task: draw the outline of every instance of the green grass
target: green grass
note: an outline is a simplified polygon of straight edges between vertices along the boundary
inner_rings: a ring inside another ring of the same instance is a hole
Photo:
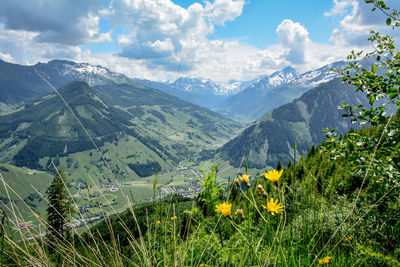
[[[248,169],[251,188],[241,183],[240,188],[234,181],[238,173],[246,172],[244,161],[239,169],[232,167],[229,162],[218,158],[197,164],[182,162],[180,167],[171,172],[158,173],[157,188],[182,186],[190,179],[196,178],[192,171],[202,169],[209,174],[213,162],[219,162],[218,173],[193,200],[168,196],[146,204],[145,199],[152,195],[155,176],[122,180],[118,191],[112,193],[107,185],[101,188],[95,184],[80,190],[80,196],[75,198],[76,204],[92,205],[82,218],[92,218],[100,214],[106,215],[106,219],[87,226],[75,228],[74,245],[65,241],[55,246],[60,253],[50,254],[46,252],[46,245],[34,246],[34,241],[23,243],[15,256],[25,264],[50,262],[69,265],[148,266],[158,265],[167,266],[224,266],[262,266],[266,265],[287,266],[315,266],[326,257],[330,257],[330,266],[396,266],[400,264],[398,229],[399,223],[396,219],[399,213],[398,205],[392,201],[370,203],[369,199],[375,191],[366,186],[358,200],[355,196],[361,182],[352,174],[350,162],[333,160],[327,154],[319,153],[319,149],[312,148],[306,158],[301,158],[293,165],[286,167],[280,180],[276,185],[263,177],[264,170]],[[272,198],[277,199],[283,206],[283,212],[274,215],[264,208]],[[29,236],[27,230],[8,229],[9,240],[19,240]],[[224,202],[232,204],[230,217],[215,212],[216,205]],[[69,161],[62,159],[60,165],[82,160],[88,157],[77,152]],[[123,155],[131,150],[119,151],[112,145],[107,147],[106,157],[116,153]],[[219,191],[217,184],[226,180],[231,182]],[[5,251],[10,252],[16,245],[8,241]],[[260,195],[257,189],[259,183],[264,188]],[[45,238],[39,238],[36,242],[46,244]],[[30,258],[22,258],[21,253],[29,254]],[[13,259],[8,257],[6,262],[13,264]],[[77,193],[77,189],[72,189],[71,194]],[[63,251],[71,251],[67,256]],[[17,171],[21,168],[11,167]]]

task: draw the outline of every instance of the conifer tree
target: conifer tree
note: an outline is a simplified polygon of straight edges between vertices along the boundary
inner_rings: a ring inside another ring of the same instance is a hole
[[[60,169],[54,178],[49,190],[48,197],[49,205],[47,209],[48,217],[47,215],[48,225],[48,236],[50,247],[58,243],[63,241],[65,237],[65,227],[67,216],[69,209],[69,203],[65,185],[66,183],[66,177],[65,173]]]

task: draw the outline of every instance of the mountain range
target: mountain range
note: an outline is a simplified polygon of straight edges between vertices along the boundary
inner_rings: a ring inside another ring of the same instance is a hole
[[[231,81],[227,83],[215,82],[206,79],[194,78],[179,78],[173,82],[156,82],[147,80],[133,79],[137,82],[155,88],[189,102],[206,107],[227,116],[243,122],[250,122],[259,119],[268,112],[299,97],[308,90],[315,87],[320,84],[339,77],[338,73],[332,71],[332,69],[343,69],[348,63],[343,61],[339,61],[299,75],[296,70],[289,66],[270,75],[263,75],[249,81]]]

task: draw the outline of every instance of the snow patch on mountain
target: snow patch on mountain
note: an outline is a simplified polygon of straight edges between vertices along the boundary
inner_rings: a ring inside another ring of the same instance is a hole
[[[340,77],[340,74],[331,70],[336,69],[342,69],[348,65],[348,62],[342,61],[337,61],[339,62],[332,63],[315,70],[309,71],[300,75],[299,76],[299,77],[291,82],[290,85],[296,87],[313,88],[319,85],[320,84],[327,82],[334,79],[335,78]]]
[[[207,94],[222,95],[231,95],[236,93],[247,87],[248,82],[243,82],[234,80],[226,82],[215,82],[211,80],[207,79],[195,78],[186,78],[182,77],[173,82],[168,82],[165,84],[178,90],[184,91],[188,93],[195,94],[203,95]]]
[[[46,64],[44,63],[39,63],[34,66],[43,72],[46,78],[54,77],[54,73],[55,74],[62,78],[67,80],[72,81],[78,80],[87,82],[90,86],[99,85],[103,85],[109,82],[122,83],[130,83],[131,79],[126,76],[122,74],[113,72],[104,67],[98,65],[96,66],[86,63],[76,63],[71,61],[61,60],[52,60]]]

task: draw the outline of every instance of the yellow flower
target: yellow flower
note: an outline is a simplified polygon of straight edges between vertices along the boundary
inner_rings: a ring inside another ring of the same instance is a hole
[[[160,224],[162,223],[159,221],[157,221],[158,226]]]
[[[239,185],[239,180],[237,179],[235,179],[234,182],[235,183]]]
[[[247,185],[249,185],[249,179],[250,177],[246,174],[241,175],[243,176],[238,175],[242,182],[243,182]]]
[[[221,213],[226,217],[231,215],[231,208],[232,204],[231,204],[224,202],[223,203],[216,206],[215,212],[220,213]]]
[[[274,202],[274,200],[272,197],[267,203],[267,207],[263,205],[262,206],[263,208],[269,210],[267,211],[271,212],[271,215],[275,215],[275,213],[279,214],[280,213],[284,210],[284,207],[279,203],[277,198]]]
[[[264,177],[272,182],[277,183],[279,180],[283,172],[283,169],[279,170],[281,171],[274,170],[269,172],[265,172]]]
[[[203,263],[198,266],[203,267],[206,265]]]
[[[332,257],[328,256],[327,256],[323,258],[318,260],[319,264],[322,264],[320,265],[325,264],[329,264],[332,259]]]
[[[354,236],[352,235],[348,237],[348,240],[351,241],[354,239]]]
[[[177,219],[177,216],[174,216],[172,217],[171,218],[172,221]]]

